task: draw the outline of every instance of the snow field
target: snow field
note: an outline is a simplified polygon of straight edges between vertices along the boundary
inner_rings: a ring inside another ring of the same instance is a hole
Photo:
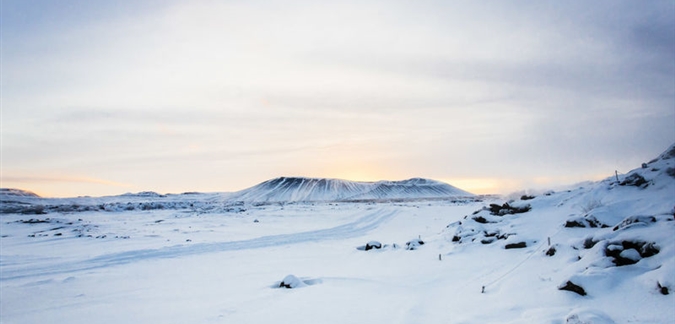
[[[585,273],[580,277],[590,292],[588,298],[556,289],[559,284],[577,274],[577,251],[570,246],[594,232],[590,229],[562,229],[562,220],[579,207],[572,204],[553,207],[568,198],[566,192],[554,197],[542,197],[531,201],[535,214],[516,214],[503,224],[535,245],[522,249],[504,250],[502,242],[485,245],[479,243],[459,244],[451,241],[452,229],[445,226],[460,221],[490,202],[463,204],[442,203],[366,204],[263,206],[242,213],[189,215],[176,211],[48,215],[66,222],[80,219],[99,225],[100,233],[109,234],[106,238],[63,236],[28,237],[30,232],[54,225],[13,223],[26,215],[4,215],[3,220],[2,257],[2,323],[17,323],[44,321],[83,323],[153,322],[174,323],[221,323],[230,322],[265,323],[335,323],[358,322],[385,323],[521,323],[525,322],[562,323],[569,315],[610,317],[618,323],[620,319],[659,322],[664,316],[646,317],[645,306],[663,308],[670,297],[657,294],[640,294],[640,312],[635,313],[635,297],[622,291],[645,291],[641,271],[614,267],[619,275]],[[289,273],[311,284],[298,289],[273,288]],[[355,248],[374,239],[389,246],[379,250],[360,251]],[[420,237],[426,243],[417,250],[405,251],[405,241]],[[546,235],[560,248],[554,257],[545,256]],[[623,278],[638,275],[637,282]],[[594,253],[592,249],[580,251],[586,254]],[[113,238],[129,234],[129,239]]]
[[[146,200],[130,209],[94,210],[55,206],[51,213],[34,215],[2,214],[0,233],[0,323],[66,322],[71,323],[403,323],[673,323],[675,314],[675,145],[655,160],[625,175],[533,197],[458,203],[447,200],[364,203],[314,203],[221,205],[213,194],[193,208],[184,196],[160,209],[144,211],[141,206],[157,206],[149,193],[129,197]],[[31,212],[30,197],[19,196],[14,204]],[[119,197],[90,200],[94,206],[104,201],[119,200],[115,206],[129,206]],[[363,247],[370,241],[381,242],[384,246],[366,251]],[[295,281],[295,289],[279,288],[281,280]],[[414,250],[405,249],[409,241],[424,241]]]

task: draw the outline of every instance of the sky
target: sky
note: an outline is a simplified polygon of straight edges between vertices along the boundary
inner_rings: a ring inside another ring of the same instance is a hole
[[[625,173],[657,156],[675,141],[675,1],[235,1],[175,1],[1,0],[1,187],[26,189],[49,197],[98,196],[153,190],[161,193],[237,191],[278,176],[324,177],[366,181],[424,177],[443,181],[475,193],[496,193],[549,188]]]

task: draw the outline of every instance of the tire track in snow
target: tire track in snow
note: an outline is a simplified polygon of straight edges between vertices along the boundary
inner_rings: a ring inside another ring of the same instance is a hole
[[[18,269],[1,269],[0,274],[0,281],[66,273],[96,269],[154,259],[174,258],[193,255],[226,251],[253,249],[292,244],[351,238],[363,235],[373,230],[389,220],[396,214],[396,210],[383,208],[368,214],[352,222],[330,228],[296,233],[265,236],[246,240],[209,243],[199,243],[187,245],[177,245],[154,249],[144,249],[107,254],[80,261],[72,262],[55,263],[48,266],[36,267],[30,264]]]

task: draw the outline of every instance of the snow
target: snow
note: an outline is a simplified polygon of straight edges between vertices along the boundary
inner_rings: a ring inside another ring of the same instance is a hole
[[[0,188],[0,195],[1,195],[9,197],[15,196],[13,197],[39,197],[38,195],[32,192],[24,190],[8,188]]]
[[[637,250],[630,248],[632,249],[629,249],[621,251],[620,256],[620,257],[631,260],[632,261],[639,261],[641,258],[640,254]]]
[[[378,200],[343,202],[292,201],[260,203],[231,200],[233,194],[211,193],[164,195],[149,192],[111,197],[54,199],[0,193],[2,203],[0,228],[0,323],[66,322],[71,323],[355,323],[672,323],[675,318],[675,175],[675,152],[672,148],[658,158],[627,174],[567,190],[539,195],[526,201],[486,197],[418,199],[413,195],[401,201]],[[584,288],[585,296],[557,289],[569,282]],[[365,244],[381,243],[376,253],[357,249]],[[569,220],[588,220],[583,227],[564,227]],[[525,247],[506,250],[506,244],[525,242]],[[282,281],[302,289],[278,289]],[[531,207],[525,211],[511,213],[510,207]],[[646,180],[621,184],[627,178],[640,180],[635,174]],[[606,226],[591,226],[591,216]],[[404,246],[415,245],[415,250],[391,247]]]
[[[409,199],[432,198],[467,197],[473,196],[472,194],[447,184],[429,179],[415,178],[399,181],[360,182],[335,179],[309,178],[298,177],[282,177],[269,180],[250,188],[232,194],[228,199],[235,201],[258,202],[301,202],[316,201],[320,202],[335,201],[361,201]]]
[[[615,322],[608,316],[604,313],[600,311],[596,310],[582,309],[574,309],[566,318],[565,324],[614,324]]]
[[[295,276],[293,275],[288,275],[280,282],[279,287],[290,288],[288,289],[300,288],[306,286],[306,284],[301,280]]]

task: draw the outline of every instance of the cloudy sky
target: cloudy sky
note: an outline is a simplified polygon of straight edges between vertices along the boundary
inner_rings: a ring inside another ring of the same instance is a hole
[[[236,191],[277,176],[304,176],[370,180],[424,177],[442,180],[475,193],[507,193],[516,189],[543,188],[608,177],[616,170],[624,173],[659,154],[675,141],[675,1],[184,1],[2,0],[2,187],[24,188],[48,196],[106,195],[147,190],[162,192],[207,191]]]

